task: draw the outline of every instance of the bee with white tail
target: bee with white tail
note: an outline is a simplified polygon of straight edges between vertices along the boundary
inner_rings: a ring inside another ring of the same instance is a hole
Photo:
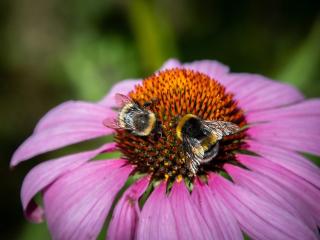
[[[230,122],[220,121],[213,120],[213,121],[204,120],[192,114],[187,114],[179,120],[176,128],[176,132],[177,136],[182,142],[183,147],[187,160],[188,168],[194,175],[198,170],[200,164],[206,163],[210,161],[216,157],[219,151],[219,141],[225,136],[229,135],[234,134],[241,129],[235,124]]]
[[[154,113],[146,108],[146,107],[152,103],[148,102],[141,106],[136,102],[124,95],[120,94],[116,94],[116,100],[117,104],[120,108],[118,115],[116,119],[105,119],[103,123],[105,126],[116,129],[124,129],[129,131],[133,134],[139,136],[147,136],[158,129],[159,129],[159,124]]]

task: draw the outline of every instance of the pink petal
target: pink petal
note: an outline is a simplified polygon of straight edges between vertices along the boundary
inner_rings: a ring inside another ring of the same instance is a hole
[[[142,209],[137,230],[137,239],[142,240],[152,240],[175,239],[179,239],[178,237],[177,228],[172,208],[169,199],[166,195],[166,182],[162,182],[161,184],[157,186],[148,199]]]
[[[190,63],[186,63],[182,65],[182,67],[203,73],[207,75],[213,79],[218,81],[224,84],[224,79],[227,73],[229,73],[229,67],[217,61],[209,60],[202,60],[200,61],[195,61]]]
[[[292,105],[274,109],[271,109],[264,111],[251,112],[246,115],[246,120],[251,123],[258,122],[260,122],[278,120],[286,121],[287,119],[294,118],[298,118],[302,120],[303,122],[303,117],[310,116],[315,116],[320,117],[320,100],[318,99],[311,99]]]
[[[129,174],[132,170],[132,166],[123,166],[127,162],[123,160],[107,160],[103,161],[97,161],[84,164],[75,171],[72,171],[64,175],[51,185],[47,189],[44,193],[44,205],[48,226],[53,239],[96,239],[103,225],[116,195],[127,179]]]
[[[212,239],[231,240],[244,239],[242,234],[238,223],[233,215],[229,209],[225,207],[222,201],[217,194],[213,194],[209,187],[198,180],[194,184],[192,194],[192,198],[193,202],[197,205],[202,215],[210,230],[212,235]]]
[[[232,211],[239,223],[242,229],[251,237],[255,239],[286,239],[290,240],[295,239],[299,240],[302,239],[317,239],[315,234],[303,223],[298,219],[283,209],[271,203],[244,189],[233,184],[222,177],[217,175],[212,175],[209,179],[209,185],[212,190],[223,199],[224,202]]]
[[[235,94],[235,98],[239,101],[239,106],[248,112],[255,111],[259,111],[279,107],[290,104],[296,103],[303,100],[303,96],[297,89],[290,85],[274,81],[264,77],[260,75],[243,73],[243,74],[238,73],[234,74],[229,74],[225,80],[225,84],[227,88],[227,90]]]
[[[38,123],[35,129],[35,132],[38,132],[61,125],[67,123],[75,123],[80,122],[87,123],[85,122],[91,123],[98,122],[99,125],[102,120],[107,117],[115,115],[111,110],[105,107],[100,105],[87,102],[77,101],[69,101],[64,103],[63,103],[54,108],[44,115]]]
[[[137,79],[133,80],[125,80],[118,83],[113,86],[109,92],[99,103],[100,104],[109,108],[116,107],[117,107],[117,105],[115,99],[115,95],[118,93],[125,95],[127,95],[132,91],[134,90],[135,86],[141,84],[142,81],[140,79]]]
[[[224,167],[231,176],[235,183],[245,188],[254,193],[263,199],[272,203],[280,207],[289,212],[293,215],[301,219],[307,225],[313,230],[316,231],[317,229],[316,223],[312,217],[309,217],[312,215],[312,211],[310,208],[300,196],[290,191],[271,179],[261,174],[252,171],[248,171],[238,167],[228,164],[227,163]]]
[[[176,223],[176,227],[178,232],[179,239],[191,239],[189,240],[197,239],[213,239],[213,235],[207,225],[204,219],[201,215],[198,209],[191,201],[191,196],[183,182],[177,183],[176,181],[173,185],[169,198],[171,203]]]
[[[168,60],[161,66],[160,71],[161,71],[174,68],[181,67],[181,63],[176,59],[170,59]]]
[[[320,133],[320,129],[319,125],[320,117],[310,116],[309,117],[299,118],[292,118],[284,120],[281,119],[263,123],[257,124],[250,126],[249,130],[248,130],[251,134],[251,131],[255,133],[254,137],[260,137],[259,133],[260,134],[265,134],[272,133],[273,136],[275,132],[276,133],[280,135],[285,135],[291,133],[292,135],[296,134],[296,136],[307,136],[312,135],[312,134],[316,136]],[[257,130],[259,130],[258,134]]]
[[[11,166],[15,166],[19,163],[40,154],[50,151],[72,144],[90,139],[107,135],[112,133],[112,130],[105,127],[101,124],[101,126],[94,125],[80,124],[64,124],[64,125],[49,129],[40,133],[36,133],[27,139],[15,152],[11,161]]]
[[[284,120],[274,121],[267,123],[256,125],[251,126],[247,131],[248,134],[257,141],[264,143],[268,145],[276,145],[283,148],[290,149],[294,151],[304,152],[308,152],[316,155],[320,155],[320,132],[319,117],[304,117],[303,119],[295,118]]]
[[[113,213],[113,217],[108,228],[108,234],[107,239],[113,240],[134,239],[136,233],[136,229],[140,213],[140,210],[138,202],[139,199],[145,191],[149,183],[149,177],[144,177],[136,182],[129,188],[126,191],[123,195],[120,200],[116,205],[115,209]]]
[[[236,159],[249,168],[255,171],[267,176],[275,181],[280,185],[297,195],[301,196],[306,204],[312,211],[312,215],[316,220],[318,225],[320,222],[320,206],[318,203],[317,199],[320,199],[320,191],[310,184],[302,179],[298,176],[294,174],[282,167],[264,158],[260,157],[248,156],[249,155],[238,154]]]
[[[103,120],[108,117],[112,117],[116,114],[107,108],[94,104],[79,102],[68,102],[63,104],[62,104],[50,111],[39,121],[34,132],[15,152],[11,161],[11,167],[15,166],[21,162],[40,154],[60,148],[68,145],[103,136],[113,133],[113,130],[108,128],[103,125]]]
[[[283,149],[273,145],[268,145],[260,143],[253,141],[247,141],[248,149],[262,156],[288,170],[307,181],[315,186],[320,189],[320,169],[316,166],[310,161],[299,154],[290,150]]]
[[[34,222],[39,222],[43,221],[43,215],[38,213],[43,213],[43,209],[32,200],[36,194],[52,183],[54,181],[61,175],[78,167],[102,152],[111,151],[115,149],[115,143],[109,143],[111,144],[106,144],[96,150],[78,153],[47,161],[40,164],[34,167],[28,174],[24,179],[21,191],[21,198],[26,217],[30,220]]]

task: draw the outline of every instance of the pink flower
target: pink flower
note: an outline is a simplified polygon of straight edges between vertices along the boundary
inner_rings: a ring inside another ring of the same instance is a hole
[[[94,150],[77,153],[41,163],[30,171],[23,182],[21,197],[26,218],[34,222],[41,222],[45,217],[53,239],[95,239],[102,229],[108,214],[112,214],[107,233],[107,239],[243,239],[243,233],[254,239],[318,239],[320,222],[320,170],[300,153],[320,154],[320,99],[305,100],[300,92],[292,86],[270,80],[260,75],[230,73],[228,67],[214,61],[199,61],[183,65],[175,60],[168,60],[159,72],[144,80],[126,80],[115,85],[107,96],[97,103],[70,101],[62,104],[47,113],[38,123],[33,133],[14,153],[11,163],[12,167],[37,155],[79,142],[108,135],[115,134],[115,143],[108,143]],[[242,131],[226,137],[220,142],[218,155],[211,162],[201,165],[196,175],[192,175],[186,165],[182,145],[175,135],[174,126],[180,117],[189,113],[210,120],[217,119],[232,122],[242,127]],[[110,129],[103,125],[105,118],[117,118],[115,97],[116,93],[126,94],[139,103],[156,99],[156,103],[151,107],[161,121],[163,134],[158,138],[136,136],[129,131]],[[122,151],[121,159],[94,160],[100,153]],[[43,198],[43,207],[36,204],[33,198],[40,192]]]

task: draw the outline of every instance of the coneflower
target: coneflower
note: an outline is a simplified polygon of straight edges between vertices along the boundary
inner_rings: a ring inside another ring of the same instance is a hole
[[[320,222],[320,170],[302,155],[302,152],[320,156],[320,99],[305,100],[301,93],[292,86],[270,80],[260,75],[231,73],[227,67],[215,61],[199,61],[182,65],[176,60],[169,60],[158,73],[142,80],[128,80],[118,83],[103,100],[97,103],[70,101],[62,104],[47,113],[38,123],[33,133],[15,152],[11,162],[11,167],[40,154],[83,141],[113,134],[115,142],[106,144],[94,150],[77,153],[44,162],[33,168],[25,178],[21,192],[21,198],[26,217],[33,222],[46,220],[53,239],[95,239],[102,229],[109,213],[113,215],[108,227],[106,239],[243,239],[244,234],[254,239],[319,239],[318,227]],[[199,164],[195,170],[190,167],[183,141],[177,135],[178,120],[189,114],[205,121],[224,121],[238,126],[240,130],[222,138],[217,146],[217,152],[211,160]],[[139,106],[152,102],[147,108],[155,115],[161,131],[145,136],[140,136],[127,129],[107,127],[104,121],[111,118],[117,119],[118,114],[115,108],[119,108],[114,98],[116,92],[125,95]],[[100,154],[119,150],[122,154],[120,159],[93,160]],[[40,192],[43,198],[43,207],[36,204],[33,198]],[[123,189],[126,183],[131,185]]]

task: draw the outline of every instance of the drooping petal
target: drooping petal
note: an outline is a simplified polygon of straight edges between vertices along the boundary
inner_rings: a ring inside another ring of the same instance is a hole
[[[159,185],[158,185],[147,200],[144,206],[143,206],[139,221],[137,231],[137,239],[142,240],[161,240],[165,239],[172,240],[179,239],[178,236],[177,227],[174,216],[172,208],[168,197],[166,194],[166,184],[167,183],[163,182]]]
[[[251,123],[278,120],[286,121],[287,119],[294,118],[298,118],[303,121],[304,116],[305,117],[316,117],[314,116],[320,117],[320,100],[318,99],[309,99],[311,100],[306,100],[302,102],[292,105],[279,108],[271,109],[263,111],[251,112],[246,115],[246,120]]]
[[[40,154],[50,151],[72,144],[91,139],[107,135],[113,133],[113,130],[108,128],[103,125],[103,119],[110,117],[114,117],[115,113],[109,109],[98,105],[82,102],[68,102],[63,104],[62,104],[50,111],[40,120],[36,127],[34,132],[15,152],[11,161],[11,167],[15,166],[19,163]]]
[[[139,206],[138,201],[141,196],[145,191],[148,185],[149,181],[149,177],[145,177],[135,182],[132,186],[128,188],[119,201],[116,205],[115,209],[113,213],[113,217],[108,228],[107,239],[112,240],[134,239],[136,233],[136,229],[138,221],[140,214],[140,210]]]
[[[239,225],[233,215],[229,209],[225,207],[222,201],[217,194],[214,194],[207,185],[204,184],[199,181],[195,181],[192,193],[192,199],[195,204],[199,207],[200,212],[208,226],[212,235],[212,239],[231,240],[238,240],[243,238]]]
[[[45,190],[44,195],[44,207],[47,221],[50,232],[53,239],[72,239],[79,240],[96,239],[101,229],[116,195],[126,181],[129,174],[132,170],[132,166],[127,165],[123,166],[127,162],[124,160],[107,160],[103,161],[98,161],[87,163],[76,169],[76,171],[72,171],[62,176]]]
[[[299,154],[290,150],[284,149],[285,148],[280,148],[274,145],[268,145],[261,143],[253,141],[246,141],[248,149],[266,158],[274,163],[279,165],[288,170],[307,181],[320,189],[320,169],[316,166],[310,161]]]
[[[303,100],[303,96],[297,89],[290,85],[274,81],[257,74],[236,73],[234,74],[229,74],[224,82],[228,90],[235,94],[235,97],[238,101],[241,108],[248,112],[255,111],[259,111],[268,109],[275,108],[299,102],[299,101]]]
[[[176,59],[170,59],[168,60],[161,66],[160,71],[161,71],[174,68],[181,67],[181,63]]]
[[[118,92],[120,94],[127,95],[133,90],[135,86],[141,84],[142,81],[139,79],[134,79],[132,80],[125,80],[118,83],[113,86],[109,92],[99,103],[100,104],[109,108],[118,107],[115,100],[115,96]]]
[[[189,240],[198,239],[214,239],[212,234],[205,220],[201,215],[197,207],[194,206],[191,201],[191,196],[183,182],[174,182],[169,198],[172,206],[173,212],[175,218],[179,239],[191,239]]]
[[[265,158],[238,154],[236,159],[248,168],[267,176],[275,181],[280,185],[284,187],[297,195],[300,195],[312,211],[312,215],[316,220],[316,222],[319,226],[320,222],[320,206],[318,203],[317,199],[320,199],[320,191],[312,185],[293,173]]]
[[[239,223],[242,229],[251,237],[255,239],[281,239],[285,240],[302,239],[316,239],[316,235],[298,218],[295,217],[283,209],[263,199],[241,187],[237,186],[226,180],[222,177],[217,175],[211,175],[209,179],[209,185],[212,190],[223,199],[223,201],[232,211]]]
[[[305,224],[309,226],[313,231],[317,231],[317,227],[315,222],[312,217],[312,211],[308,204],[298,195],[294,193],[280,185],[276,182],[269,178],[263,175],[256,172],[250,171],[245,170],[239,167],[234,166],[230,164],[226,164],[224,167],[237,185],[239,185],[245,188],[254,193],[263,199],[272,203],[279,206],[289,212],[293,215],[303,220]]]
[[[181,66],[184,68],[189,69],[203,73],[207,75],[213,79],[220,82],[224,85],[224,80],[226,75],[229,71],[229,67],[217,61],[209,60],[203,60],[199,61],[195,61],[190,63],[186,63]]]
[[[39,222],[43,221],[43,212],[42,207],[39,206],[32,200],[38,192],[42,191],[45,187],[49,185],[57,179],[61,175],[78,167],[102,152],[107,152],[111,151],[115,149],[115,143],[109,143],[111,144],[106,144],[95,150],[73,154],[56,159],[46,161],[34,167],[28,174],[25,178],[21,190],[21,197],[23,208],[25,212],[25,216],[30,220],[34,222]]]
[[[316,155],[320,155],[320,132],[319,117],[306,117],[302,119],[296,118],[288,119],[284,121],[280,120],[251,126],[247,131],[248,135],[249,135],[257,141],[271,145],[276,145],[283,148],[290,149],[294,151],[304,152],[308,152]]]

